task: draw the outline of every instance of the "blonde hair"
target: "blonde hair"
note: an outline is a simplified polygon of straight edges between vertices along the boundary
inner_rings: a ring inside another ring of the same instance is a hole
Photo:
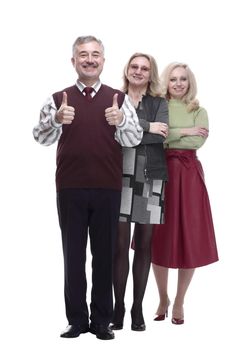
[[[147,94],[151,95],[152,96],[161,96],[161,90],[159,77],[157,64],[153,56],[152,56],[148,54],[136,52],[129,59],[127,63],[124,68],[123,75],[123,84],[122,91],[126,93],[127,93],[129,84],[128,77],[127,79],[128,74],[129,66],[132,60],[137,57],[145,57],[150,63],[150,77],[147,88]]]
[[[161,75],[162,89],[163,92],[165,96],[169,101],[170,97],[168,90],[168,87],[171,74],[174,69],[179,67],[185,69],[188,77],[189,87],[186,94],[182,97],[181,101],[183,101],[187,106],[187,111],[191,111],[195,110],[199,108],[199,102],[196,98],[197,92],[197,86],[195,77],[193,73],[189,67],[186,63],[174,62],[172,62],[166,67]]]

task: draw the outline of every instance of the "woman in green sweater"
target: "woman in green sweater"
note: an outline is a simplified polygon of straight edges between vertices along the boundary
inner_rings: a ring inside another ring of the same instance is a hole
[[[208,118],[206,110],[200,106],[196,98],[196,82],[193,73],[186,64],[178,63],[170,63],[163,72],[161,79],[164,86],[169,108],[169,134],[165,141],[168,170],[168,182],[165,188],[165,224],[154,226],[152,245],[152,257],[153,269],[158,288],[160,302],[154,320],[161,321],[166,318],[170,302],[167,290],[169,268],[178,268],[178,274],[177,291],[172,310],[172,324],[184,324],[184,314],[183,307],[185,294],[192,279],[196,267],[204,266],[217,261],[218,257],[211,211],[207,190],[205,184],[202,166],[196,155],[196,151],[204,144],[208,136]]]

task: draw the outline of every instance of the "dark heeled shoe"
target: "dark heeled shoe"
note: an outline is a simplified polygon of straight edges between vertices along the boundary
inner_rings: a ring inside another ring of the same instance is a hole
[[[161,314],[155,317],[154,320],[155,321],[161,321],[165,320],[166,317],[168,317],[168,308],[165,313],[166,314]]]
[[[173,310],[172,314],[173,313],[172,317],[171,322],[176,325],[180,325],[184,324],[184,311],[182,306],[182,308],[178,308],[173,306]]]
[[[168,299],[167,303],[167,307],[165,313],[163,314],[157,314],[157,316],[155,316],[154,321],[161,321],[165,320],[166,317],[168,317],[168,309],[170,304],[170,300]]]
[[[136,331],[145,331],[146,327],[143,316],[142,312],[142,308],[141,306],[138,308],[132,308],[131,311],[131,317],[132,321],[131,326],[131,330]]]
[[[136,331],[145,331],[146,328],[145,323],[139,324],[132,323],[131,326],[131,330]]]
[[[171,322],[176,325],[180,325],[184,324],[184,319],[174,318],[172,318]]]
[[[119,330],[123,329],[123,324],[125,312],[125,308],[124,306],[120,307],[116,307],[116,305],[113,314],[113,319],[111,323],[110,324],[110,329],[115,330]]]
[[[110,323],[110,326],[109,326],[111,330],[119,330],[123,329],[123,322],[119,323]]]

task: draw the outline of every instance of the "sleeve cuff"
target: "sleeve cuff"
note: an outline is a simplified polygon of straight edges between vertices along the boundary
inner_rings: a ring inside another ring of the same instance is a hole
[[[123,116],[123,120],[122,121],[117,127],[121,128],[124,127],[124,126],[126,122],[126,118],[124,114]]]
[[[62,125],[62,123],[59,123],[55,121],[55,116],[56,115],[52,116],[51,121],[51,125],[55,128],[60,128]]]
[[[150,123],[147,121],[143,119],[139,119],[139,123],[140,125],[143,129],[143,131],[148,132],[149,132],[150,127]]]

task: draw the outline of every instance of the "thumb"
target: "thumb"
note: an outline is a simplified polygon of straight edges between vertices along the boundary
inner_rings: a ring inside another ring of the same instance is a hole
[[[118,109],[118,93],[114,94],[113,98],[113,102],[112,107],[117,107]]]
[[[65,92],[63,92],[62,103],[63,107],[64,105],[67,106],[67,93]]]

